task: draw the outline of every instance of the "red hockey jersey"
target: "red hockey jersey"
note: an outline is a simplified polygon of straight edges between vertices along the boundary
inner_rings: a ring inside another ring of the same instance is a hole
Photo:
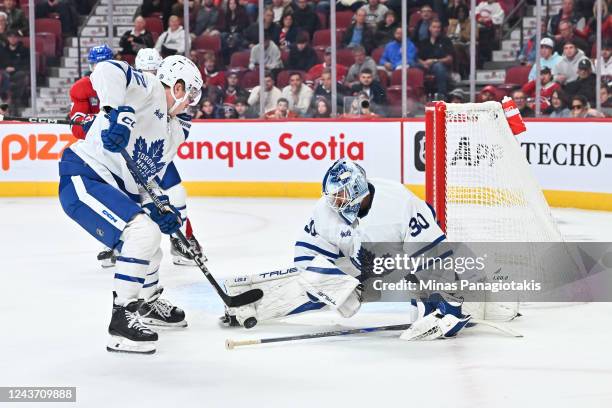
[[[70,119],[76,123],[93,120],[94,119],[90,116],[98,113],[100,109],[98,96],[92,85],[91,81],[89,77],[83,77],[76,82],[70,89],[71,106]],[[82,126],[74,125],[71,128],[72,134],[79,139],[84,139],[86,134]]]

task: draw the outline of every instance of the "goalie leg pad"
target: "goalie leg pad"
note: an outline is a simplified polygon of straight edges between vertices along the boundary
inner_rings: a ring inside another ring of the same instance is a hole
[[[270,320],[310,311],[323,309],[327,306],[336,309],[344,316],[350,317],[359,309],[360,301],[356,289],[359,281],[336,268],[332,263],[321,257],[320,259],[315,258],[309,267],[305,269],[292,268],[253,275],[239,277],[226,281],[225,285],[229,295],[236,295],[254,288],[260,288],[264,293],[263,298],[257,302],[241,307],[228,309],[228,315],[235,316],[241,326],[248,317],[253,317],[260,321]]]

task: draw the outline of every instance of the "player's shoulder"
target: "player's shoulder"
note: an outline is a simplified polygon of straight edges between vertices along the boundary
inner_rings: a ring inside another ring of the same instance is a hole
[[[111,60],[108,60],[97,63],[95,68],[91,75],[91,80],[95,82],[99,78],[110,78],[114,79],[125,76],[126,84],[129,85],[133,78],[135,70],[125,61]]]
[[[91,80],[89,76],[85,76],[77,80],[72,86],[70,90],[70,97],[78,99],[82,99],[89,98],[90,94],[95,93]]]

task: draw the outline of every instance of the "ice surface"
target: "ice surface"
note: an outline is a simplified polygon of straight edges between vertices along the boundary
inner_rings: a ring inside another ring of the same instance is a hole
[[[106,330],[110,315],[113,270],[101,270],[94,258],[101,246],[64,215],[56,199],[0,199],[0,223],[3,233],[0,248],[0,386],[78,386],[77,403],[67,407],[291,407],[542,407],[612,407],[611,304],[580,304],[562,307],[541,305],[523,310],[524,317],[508,324],[525,335],[524,339],[506,338],[486,328],[468,329],[454,340],[414,343],[401,342],[394,332],[258,346],[226,351],[223,340],[307,333],[335,328],[404,323],[406,306],[394,304],[365,305],[355,317],[345,320],[332,313],[315,314],[257,327],[249,331],[220,329],[216,321],[223,307],[197,268],[173,266],[167,256],[160,270],[168,299],[185,308],[190,326],[182,331],[161,331],[157,354],[149,357],[106,353]],[[298,229],[310,213],[311,200],[190,198],[190,218],[210,260],[209,267],[217,277],[289,266],[292,259],[292,245]],[[612,214],[574,210],[554,210],[567,239],[610,241],[612,237]],[[164,240],[164,252],[169,253],[169,241]]]

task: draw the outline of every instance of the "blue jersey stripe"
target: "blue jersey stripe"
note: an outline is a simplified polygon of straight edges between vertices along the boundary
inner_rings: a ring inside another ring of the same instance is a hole
[[[146,288],[151,287],[158,284],[158,280],[154,281],[156,282],[153,282],[146,284],[143,285],[143,288]]]
[[[152,272],[147,274],[147,276],[149,276],[153,275],[159,271],[159,268],[156,269]]]
[[[131,69],[128,65],[128,71],[126,72],[120,64],[116,62],[111,60],[109,60],[105,61],[115,66],[121,70],[126,76],[126,88],[130,85],[132,73],[131,74]]]
[[[335,254],[318,247],[315,245],[305,242],[301,241],[297,241],[294,246],[303,247],[309,249],[310,249],[323,255],[330,258],[335,259],[339,258],[339,254]]]
[[[136,258],[126,257],[120,256],[115,259],[119,262],[134,263],[144,265],[149,265],[150,262],[148,261]]]
[[[345,273],[340,270],[341,269],[333,268],[327,268],[313,267],[309,267],[305,269],[310,272],[314,272],[327,275],[345,275]]]
[[[115,279],[125,280],[126,281],[133,282],[137,283],[144,284],[145,280],[145,279],[117,273],[114,276]]]
[[[416,257],[423,254],[433,248],[438,244],[447,238],[446,237],[443,233],[442,235],[432,242],[428,244],[410,256],[412,257]]]
[[[310,261],[314,259],[314,256],[299,256],[301,257],[296,257],[294,258],[294,262],[309,261]]]

